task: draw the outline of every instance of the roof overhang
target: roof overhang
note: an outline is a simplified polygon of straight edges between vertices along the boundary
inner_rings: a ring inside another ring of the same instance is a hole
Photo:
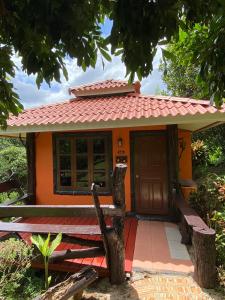
[[[1,130],[0,135],[10,136],[15,135],[21,134],[23,135],[29,132],[35,132],[76,131],[92,130],[103,129],[120,128],[127,127],[136,127],[156,125],[164,125],[177,124],[180,129],[188,130],[192,132],[205,129],[211,126],[217,126],[217,125],[225,122],[225,114],[219,111],[215,113],[210,113],[190,115],[181,116],[181,115],[174,116],[143,118],[128,119],[118,120],[120,119],[105,121],[96,121],[90,122],[70,123],[54,124],[40,125],[16,126],[8,126],[6,130]]]

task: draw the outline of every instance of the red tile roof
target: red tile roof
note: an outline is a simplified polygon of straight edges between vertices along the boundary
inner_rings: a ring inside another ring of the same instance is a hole
[[[218,112],[218,110],[213,106],[209,106],[209,101],[197,100],[187,98],[183,98],[164,96],[146,96],[135,93],[129,93],[125,95],[97,96],[99,97],[76,98],[66,102],[44,106],[32,109],[27,109],[17,117],[12,115],[8,121],[8,126],[29,126],[36,125],[82,123],[86,122],[113,121],[118,120],[148,118],[166,117],[170,116],[174,117],[179,116],[194,115],[198,114],[203,115],[207,113],[212,114]],[[219,112],[225,113],[225,106]]]
[[[72,91],[96,90],[104,88],[114,88],[126,86],[128,85],[127,81],[120,80],[116,80],[110,79],[112,80],[107,80],[99,82],[97,82],[89,84],[82,85],[75,87],[69,89]]]
[[[140,83],[138,82],[131,84],[130,84],[126,81],[121,80],[117,80],[109,79],[111,80],[106,80],[104,81],[87,84],[75,87],[69,89],[69,93],[71,94],[71,93],[75,95],[76,96],[84,96],[95,95],[99,93],[104,94],[118,93],[131,92],[140,92]]]

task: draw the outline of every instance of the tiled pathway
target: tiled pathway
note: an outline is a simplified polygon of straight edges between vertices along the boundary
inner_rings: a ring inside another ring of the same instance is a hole
[[[178,229],[177,225],[172,223],[153,221],[139,221],[138,224],[137,232],[134,255],[133,264],[133,271],[156,271],[182,273],[188,274],[193,272],[194,268],[185,245],[181,244],[181,236]]]
[[[135,273],[131,282],[118,286],[112,286],[107,279],[100,280],[85,291],[84,296],[81,300],[221,300],[225,299],[223,295],[215,293],[213,290],[205,290],[200,288],[190,276],[186,275],[175,275]]]
[[[135,281],[132,285],[133,289],[128,299],[137,300],[135,299],[146,300],[207,300],[211,299],[222,300],[223,296],[217,294],[213,291],[201,289],[193,279],[191,276],[187,276],[163,275],[158,275],[149,275],[144,278],[140,280]]]

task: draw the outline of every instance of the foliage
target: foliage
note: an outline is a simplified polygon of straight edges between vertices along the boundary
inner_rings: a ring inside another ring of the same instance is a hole
[[[190,204],[204,220],[205,222],[209,224],[210,220],[214,213],[214,211],[222,209],[225,205],[225,176],[218,176],[215,174],[208,174],[200,183],[196,192],[191,192],[189,200]]]
[[[31,239],[32,243],[36,246],[41,253],[43,257],[44,261],[45,273],[45,287],[47,290],[51,281],[51,275],[49,278],[48,273],[48,271],[49,259],[52,254],[57,247],[58,247],[61,242],[62,238],[62,234],[60,233],[58,234],[54,240],[50,243],[50,232],[45,240],[39,235],[37,236],[32,236]]]
[[[215,150],[216,152],[217,147],[220,147],[222,152],[223,156],[225,155],[225,124],[222,124],[215,127],[210,128],[204,131],[196,133],[194,133],[193,138],[194,141],[199,140],[197,139],[203,140],[206,145],[207,145],[210,152],[213,153]]]
[[[137,1],[126,0],[122,1],[117,0],[81,1],[74,0],[68,1],[59,0],[45,1],[34,1],[2,0],[0,7],[0,22],[1,26],[0,35],[0,69],[0,94],[1,98],[0,105],[1,109],[0,124],[5,126],[9,111],[15,114],[22,108],[11,82],[15,74],[16,66],[12,58],[13,54],[18,54],[22,59],[22,67],[25,72],[37,75],[36,83],[39,87],[44,79],[48,84],[53,80],[60,81],[60,71],[67,78],[64,58],[76,58],[78,66],[82,67],[84,72],[88,66],[95,67],[98,52],[104,59],[110,61],[109,44],[112,54],[120,55],[127,68],[127,73],[133,81],[135,72],[139,78],[147,76],[152,70],[152,62],[158,43],[164,44],[177,35],[179,27],[192,27],[196,22],[206,23],[212,36],[205,48],[205,38],[197,49],[193,47],[193,55],[199,55],[198,50],[200,54],[201,64],[206,67],[201,69],[201,73],[207,74],[210,69],[211,79],[215,81],[214,86],[210,85],[211,91],[219,88],[223,93],[223,65],[224,35],[221,29],[225,18],[218,18],[224,14],[223,2],[219,0],[208,0],[188,1],[184,0],[154,1],[141,0]],[[106,17],[113,21],[112,31],[108,37],[103,37],[101,27]],[[170,57],[170,52],[163,49],[163,57]],[[222,75],[220,79],[218,73]],[[221,70],[217,69],[219,65]]]
[[[34,275],[30,269],[30,263],[32,255],[32,248],[27,245],[22,241],[13,239],[10,239],[0,243],[0,298],[9,300],[22,299],[30,299],[38,293],[41,289],[40,280],[36,277]],[[35,281],[34,283],[33,278]]]
[[[192,152],[192,159],[195,166],[202,165],[208,164],[207,163],[209,156],[207,145],[201,140],[197,140],[191,144]]]
[[[211,219],[211,226],[215,229],[216,233],[216,241],[217,259],[217,263],[219,266],[223,266],[224,269],[225,267],[225,250],[224,252],[225,246],[225,208],[222,212],[216,211],[213,215]],[[224,185],[224,190],[223,192],[225,196],[225,183]]]
[[[26,151],[24,147],[22,147],[12,146],[14,145],[10,146],[0,150],[0,162],[1,160],[0,169],[0,181],[8,180],[9,178],[12,174],[16,174],[16,175],[22,186],[26,185],[27,168],[26,155]]]
[[[15,200],[19,198],[19,193],[15,191],[14,191],[7,193],[8,192],[2,193],[0,193],[0,203],[2,203],[6,201],[7,200]]]
[[[181,47],[179,41],[177,42],[173,41],[167,46],[167,50],[173,54],[172,58],[164,58],[164,62],[161,62],[160,66],[160,70],[163,71],[163,81],[166,83],[168,92],[174,96],[183,97],[190,97],[200,99],[208,99],[209,95],[208,86],[206,83],[198,81],[198,75],[200,66],[196,62],[195,64],[189,63],[185,64],[183,60],[184,51],[185,51],[184,47]]]
[[[172,83],[166,72],[168,68],[166,66],[164,80],[168,80],[169,88],[177,90],[179,94],[180,90],[182,90],[188,94],[188,92],[196,98],[204,98],[210,95],[210,99],[215,102],[218,107],[223,103],[223,99],[225,95],[225,69],[221,64],[221,59],[225,52],[225,48],[224,44],[225,34],[224,30],[225,22],[224,16],[225,12],[224,8],[225,3],[220,1],[221,7],[207,24],[200,23],[196,24],[192,27],[188,26],[184,26],[179,29],[179,34],[177,39],[173,39],[167,51],[171,54],[168,58],[166,58],[169,63],[168,67],[172,67],[173,77],[176,72],[179,76],[178,77],[179,84],[175,83],[173,78]],[[182,87],[182,74],[178,72],[184,72],[184,84]],[[186,76],[188,79],[188,85],[186,81]]]

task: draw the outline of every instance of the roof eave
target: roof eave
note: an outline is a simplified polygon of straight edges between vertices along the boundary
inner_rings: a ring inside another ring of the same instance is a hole
[[[225,122],[225,114],[219,111],[215,113],[210,113],[191,115],[187,115],[183,116],[179,115],[175,116],[160,117],[142,118],[125,119],[121,120],[119,119],[107,121],[97,121],[89,122],[53,124],[39,125],[17,126],[8,126],[5,131],[1,130],[0,135],[5,135],[22,133],[35,132],[67,131],[88,130],[106,129],[128,127],[135,127],[157,125],[161,125],[178,124],[180,128],[185,128],[191,131],[195,131],[201,128],[208,126],[217,122]]]

